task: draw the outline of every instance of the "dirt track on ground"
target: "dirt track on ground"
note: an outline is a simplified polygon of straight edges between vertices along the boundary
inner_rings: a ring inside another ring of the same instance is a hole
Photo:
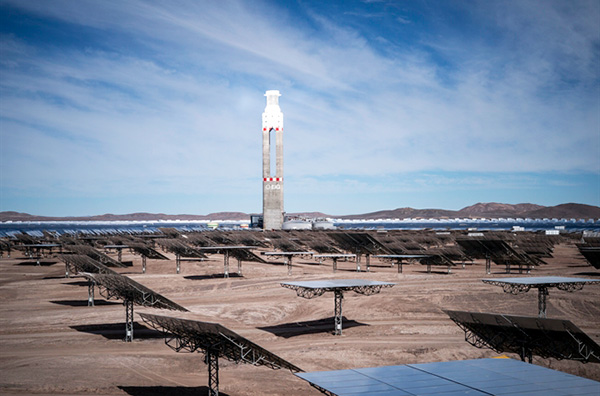
[[[483,261],[455,269],[449,275],[442,271],[429,273],[419,264],[405,265],[402,275],[387,264],[372,260],[371,272],[356,273],[354,263],[338,263],[338,271],[334,274],[330,263],[319,264],[309,259],[295,259],[292,276],[288,276],[286,267],[275,262],[264,264],[243,262],[243,277],[212,277],[223,272],[223,256],[215,255],[205,262],[183,262],[180,275],[175,273],[175,261],[148,260],[147,274],[142,274],[140,257],[124,254],[123,260],[132,260],[134,266],[116,270],[191,310],[187,313],[135,307],[135,341],[124,343],[125,308],[119,301],[105,301],[98,294],[95,307],[87,307],[87,285],[81,278],[65,279],[65,265],[49,258],[40,266],[13,253],[11,258],[0,258],[0,395],[196,395],[205,392],[208,381],[207,368],[200,353],[174,353],[156,333],[148,330],[137,313],[142,312],[220,323],[306,371],[328,370],[478,358],[498,356],[493,350],[475,348],[464,341],[464,333],[442,311],[447,309],[537,316],[537,291],[515,296],[503,293],[501,288],[480,282],[483,277],[505,277],[504,268],[493,264],[492,275],[486,275]],[[234,363],[220,359],[220,392],[226,395],[321,395],[304,381],[287,371]],[[344,295],[343,308],[345,324],[342,336],[332,336],[334,300],[331,293],[309,300],[297,297],[295,292],[280,286],[280,282],[288,281],[360,278],[398,283],[374,296],[365,296],[349,292]],[[548,317],[570,320],[600,344],[600,285],[588,285],[573,294],[551,288],[548,303]],[[556,245],[553,258],[547,259],[548,264],[533,270],[535,276],[573,276],[600,279],[600,272],[587,264],[573,244]],[[600,364],[535,358],[533,363],[600,381]]]

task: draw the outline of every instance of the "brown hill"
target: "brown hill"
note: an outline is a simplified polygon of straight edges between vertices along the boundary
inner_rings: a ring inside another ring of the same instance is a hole
[[[534,204],[524,203],[519,204],[485,203],[479,203],[463,208],[458,211],[438,209],[415,209],[406,207],[392,210],[385,210],[363,214],[339,216],[333,216],[318,212],[289,213],[288,215],[309,218],[332,217],[350,220],[367,219],[367,220],[382,219],[428,218],[435,219],[458,218],[551,218],[600,219],[600,207],[590,205],[571,203],[548,207]],[[33,215],[11,211],[0,212],[0,221],[142,221],[165,220],[249,220],[251,215],[241,212],[219,212],[206,215],[194,215],[184,214],[176,215],[144,213],[145,212],[119,215],[107,214],[94,216],[64,217],[53,217]]]
[[[528,214],[533,211],[545,208],[544,206],[526,203],[516,204],[515,205],[498,203],[477,203],[477,204],[463,208],[457,212],[458,217],[498,218],[505,218],[509,217],[513,218],[520,217],[530,217]]]
[[[549,207],[527,203],[515,204],[489,203],[478,203],[457,211],[437,209],[424,209],[400,208],[393,210],[387,210],[363,214],[340,216],[337,217],[350,220],[355,219],[395,219],[418,218],[445,219],[443,218],[535,218],[539,219],[546,218],[600,219],[600,207],[588,205],[571,203]]]
[[[529,212],[528,217],[535,218],[574,218],[579,219],[583,218],[588,219],[600,219],[600,207],[588,205],[572,203],[568,203],[550,207],[545,207]]]
[[[451,218],[456,217],[456,211],[436,209],[423,209],[403,208],[399,208],[394,210],[386,210],[363,214],[340,216],[335,216],[335,217],[349,220],[356,219],[394,219],[417,218]]]

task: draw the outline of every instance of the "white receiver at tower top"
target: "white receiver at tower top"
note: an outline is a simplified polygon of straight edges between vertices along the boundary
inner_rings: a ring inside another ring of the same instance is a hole
[[[271,129],[280,130],[283,128],[283,114],[279,106],[279,98],[281,95],[278,90],[269,90],[264,94],[267,98],[267,104],[263,113],[263,131],[270,131]]]

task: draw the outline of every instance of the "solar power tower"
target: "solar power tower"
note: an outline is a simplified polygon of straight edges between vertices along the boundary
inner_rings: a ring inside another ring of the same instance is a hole
[[[283,114],[279,106],[278,98],[281,96],[278,90],[269,90],[264,94],[267,98],[267,105],[262,115],[263,153],[263,230],[282,230],[283,218]],[[275,169],[271,169],[272,158],[271,139],[275,134]]]

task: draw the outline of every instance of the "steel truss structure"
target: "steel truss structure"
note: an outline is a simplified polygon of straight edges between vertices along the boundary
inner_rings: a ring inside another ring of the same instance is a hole
[[[165,256],[153,248],[146,245],[142,243],[130,243],[129,246],[132,251],[137,254],[141,255],[142,259],[142,273],[146,273],[147,262],[147,258],[162,260],[169,260],[169,258]]]
[[[117,251],[117,261],[122,263],[122,253],[123,249],[128,249],[136,254],[140,255],[142,259],[142,273],[146,273],[147,258],[162,260],[169,260],[169,258],[160,253],[154,249],[142,243],[137,243],[129,243],[126,245],[105,245],[104,249],[110,250],[113,249]]]
[[[600,363],[600,346],[569,320],[551,319],[488,313],[480,313],[444,310],[444,311],[465,333],[465,340],[470,344],[478,348],[489,348],[499,353],[517,353],[523,361],[531,363],[533,355],[548,358],[574,360],[585,362]]]
[[[370,269],[370,255],[387,254],[391,254],[392,252],[373,236],[365,232],[329,232],[328,236],[333,240],[344,250],[356,254],[356,271],[361,272],[361,255],[365,254],[366,261],[367,273]]]
[[[293,372],[302,372],[303,370],[219,324],[141,313],[142,320],[152,327],[164,333],[166,345],[177,352],[203,352],[205,356],[205,362],[208,366],[209,380],[209,395],[218,396],[219,392],[218,361],[219,357],[238,363],[245,363],[257,366],[264,366],[274,369],[287,369]]]
[[[59,256],[60,260],[65,263],[65,277],[69,278],[72,273],[76,274],[79,273],[92,273],[109,274],[118,275],[118,273],[99,262],[85,255],[69,254],[64,254]]]
[[[318,259],[321,261],[324,260],[331,259],[333,262],[333,272],[335,273],[337,270],[337,263],[339,259],[347,260],[350,259],[355,259],[356,261],[356,255],[354,254],[337,254],[333,253],[331,254],[317,254],[313,255],[313,258]]]
[[[122,263],[118,261],[90,246],[84,245],[65,245],[64,248],[76,254],[85,255],[109,267],[119,267],[124,268],[127,266]]]
[[[563,291],[572,292],[580,290],[588,283],[600,283],[600,281],[582,278],[556,277],[532,277],[530,278],[524,277],[522,278],[486,279],[481,280],[485,283],[502,287],[504,292],[515,295],[528,292],[532,288],[538,288],[538,316],[541,318],[546,318],[547,298],[549,294],[548,288],[556,288]]]
[[[117,251],[117,261],[121,263],[122,263],[122,253],[123,249],[126,249],[130,247],[127,245],[105,245],[103,246],[105,250],[113,250],[113,249]]]
[[[288,271],[288,275],[292,275],[292,260],[294,256],[305,257],[312,257],[314,254],[314,252],[306,251],[295,251],[291,252],[261,252],[262,255],[269,256],[280,256],[284,257],[284,261],[287,267]]]
[[[505,241],[500,239],[492,239],[486,238],[482,239],[470,238],[465,238],[461,239],[456,239],[456,243],[464,249],[466,254],[474,258],[486,259],[486,273],[491,274],[491,261],[499,265],[505,265],[507,274],[511,272],[511,266],[517,266],[520,274],[525,268],[528,274],[534,266],[546,263],[536,256],[530,255],[521,249],[515,248]]]
[[[25,256],[32,259],[36,259],[36,265],[40,265],[40,261],[43,257],[47,257],[52,256],[53,248],[59,248],[59,253],[62,253],[62,244],[46,243],[37,243],[35,244],[24,244],[15,246],[18,249],[23,249]],[[8,250],[10,258],[10,246]]]
[[[82,273],[90,282],[88,289],[88,305],[94,306],[94,285],[98,288],[100,294],[108,300],[113,299],[118,299],[122,300],[126,310],[126,335],[124,340],[127,342],[133,341],[133,305],[136,304],[141,306],[162,309],[176,310],[187,312],[187,309],[131,279],[119,274],[102,274]]]
[[[347,279],[343,280],[313,281],[281,283],[281,286],[294,290],[298,296],[308,299],[314,298],[322,295],[326,292],[334,292],[334,335],[342,335],[342,307],[343,293],[346,291],[353,291],[359,294],[366,295],[371,295],[379,293],[383,287],[393,287],[396,283],[381,282],[357,279]]]
[[[403,261],[406,260],[410,262],[415,261],[419,261],[419,262],[423,260],[427,261],[428,258],[432,257],[431,255],[399,254],[394,254],[390,255],[378,255],[372,256],[381,259],[388,261],[390,261],[392,266],[396,263],[398,267],[398,273],[403,273],[402,265],[403,267]],[[430,272],[430,268],[431,264],[428,264],[428,272]],[[448,272],[450,272],[450,265],[448,268]]]
[[[219,253],[224,255],[224,277],[229,278],[229,260],[231,255],[237,259],[238,267],[237,274],[242,277],[242,260],[247,259],[254,261],[265,262],[253,253],[248,250],[256,248],[252,246],[209,246],[207,247],[198,247],[196,248],[204,253]]]

